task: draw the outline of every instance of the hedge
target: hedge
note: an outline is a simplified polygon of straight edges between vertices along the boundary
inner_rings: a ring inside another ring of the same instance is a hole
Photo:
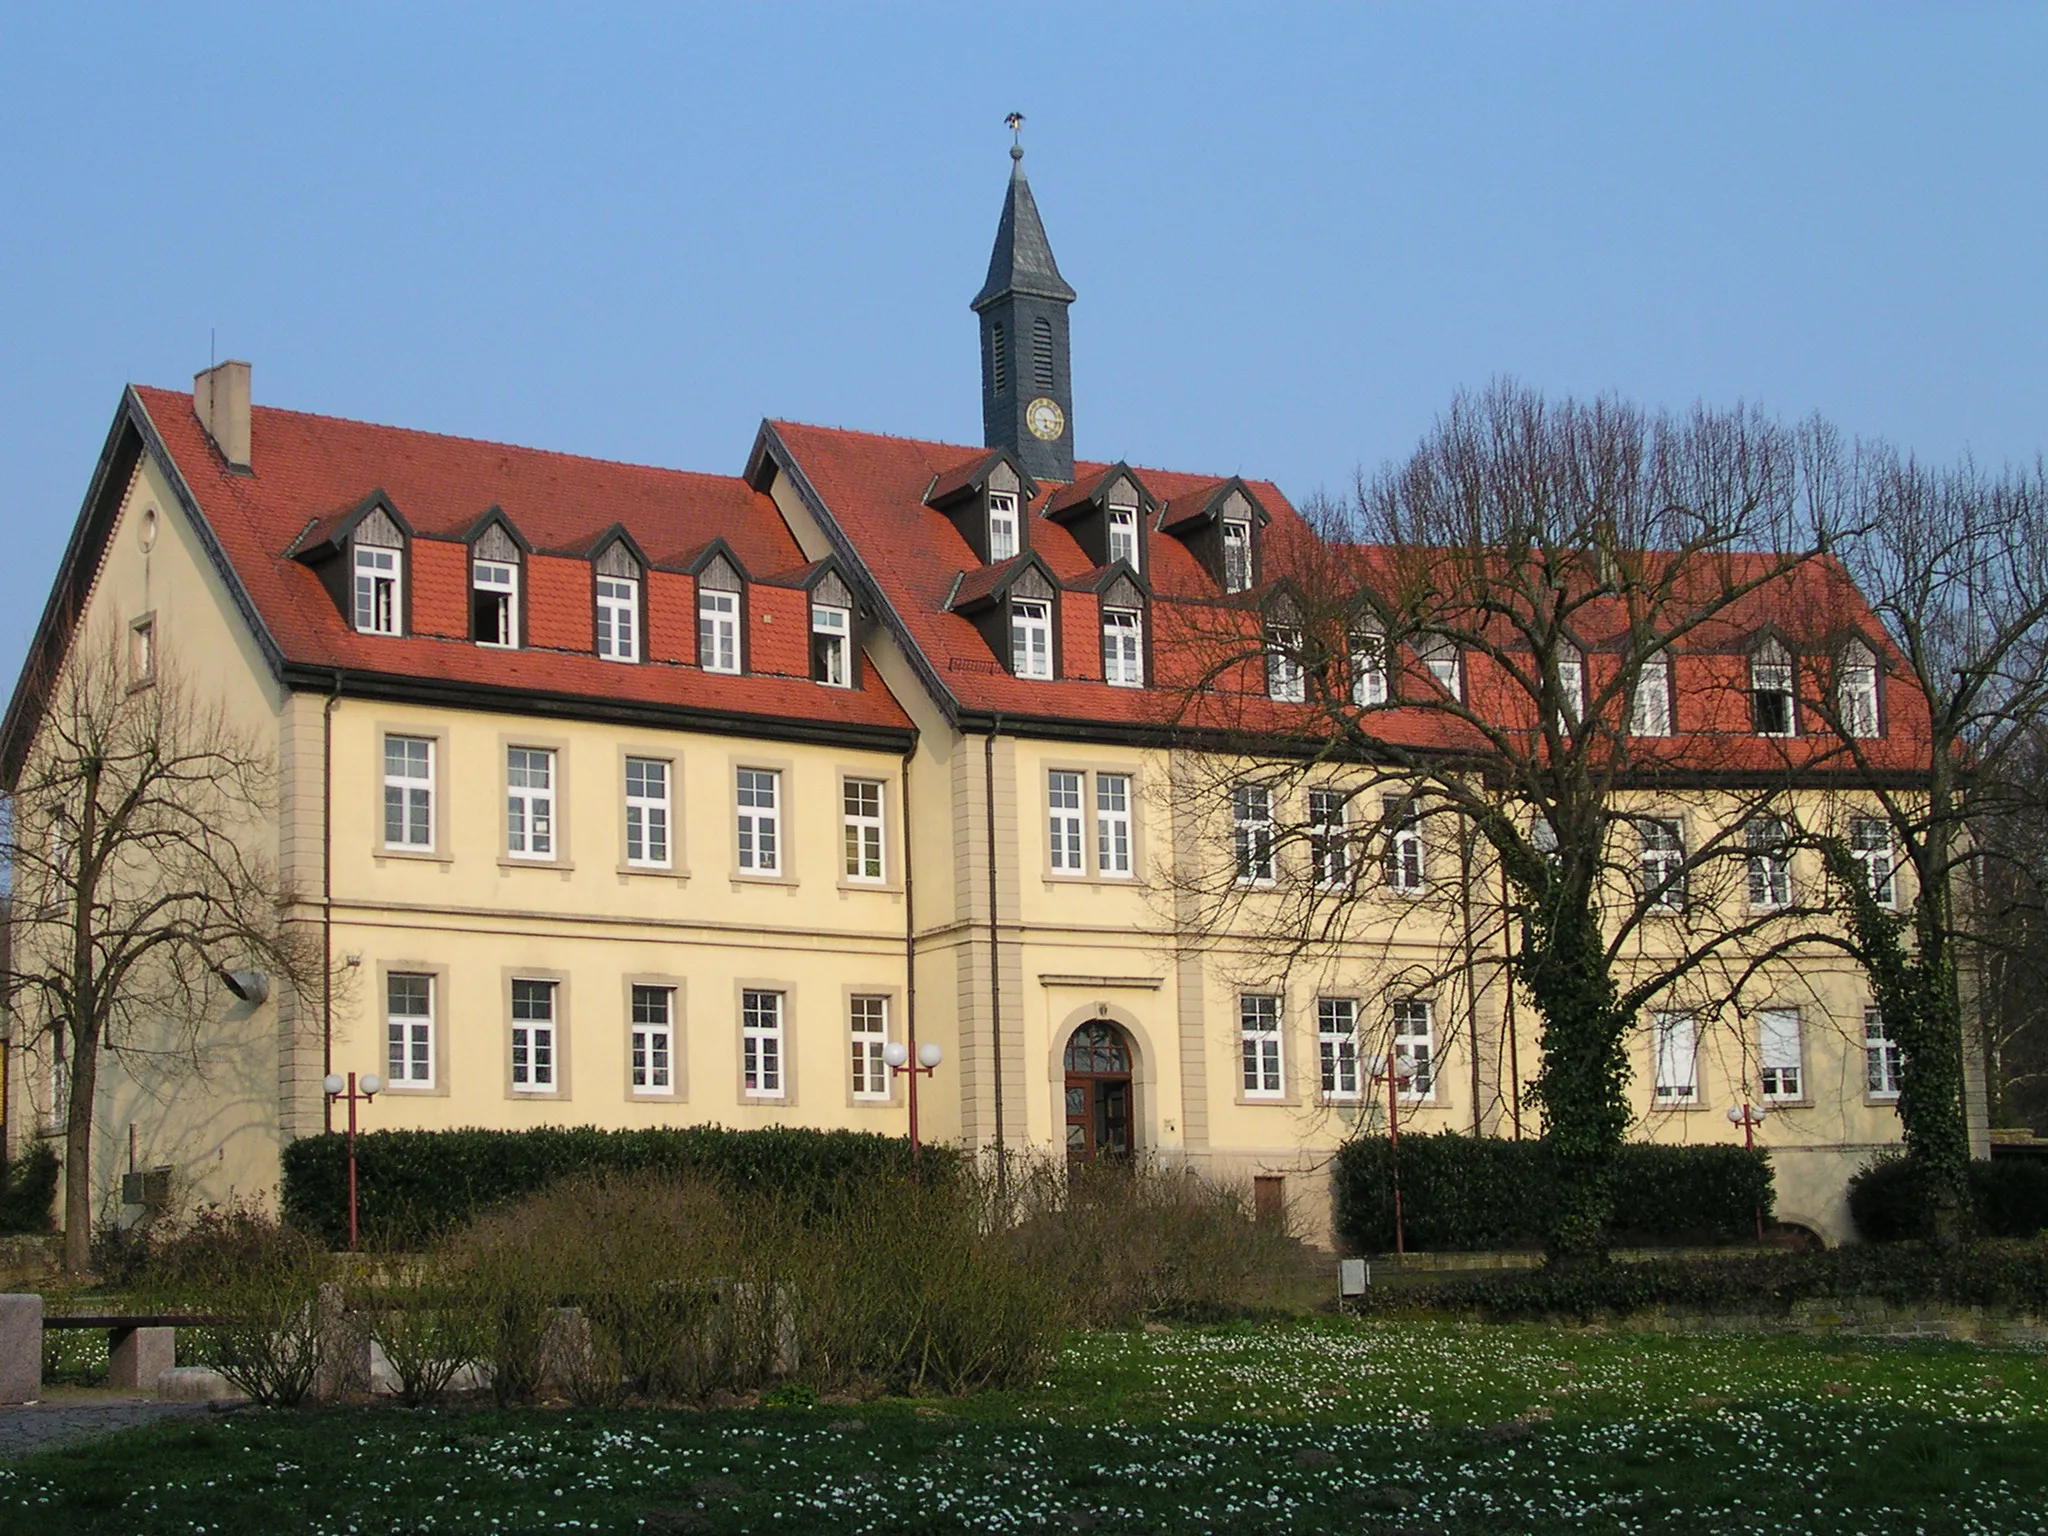
[[[53,1148],[43,1143],[0,1172],[0,1233],[39,1233],[49,1231],[52,1207],[60,1172],[60,1159]]]
[[[1415,1251],[1457,1251],[1539,1246],[1547,1232],[1557,1185],[1544,1142],[1479,1138],[1449,1133],[1403,1136],[1399,1151],[1406,1246]],[[1774,1210],[1773,1178],[1766,1153],[1734,1146],[1678,1146],[1632,1143],[1618,1149],[1614,1179],[1615,1239],[1648,1242],[1726,1242],[1753,1236],[1759,1209],[1767,1222]],[[1395,1248],[1390,1150],[1384,1139],[1360,1139],[1340,1149],[1332,1176],[1336,1233],[1353,1251],[1384,1252]]]
[[[1981,1245],[1946,1255],[1918,1247],[1855,1247],[1811,1252],[1709,1259],[1577,1264],[1372,1289],[1355,1305],[1367,1312],[1478,1315],[1490,1321],[1569,1320],[1592,1321],[1661,1306],[1724,1314],[1787,1315],[1797,1301],[1870,1299],[1901,1306],[2004,1307],[2037,1315],[2048,1314],[2048,1248]]]
[[[1930,1233],[1929,1206],[1918,1165],[1896,1154],[1875,1162],[1851,1179],[1847,1201],[1859,1235],[1869,1242],[1891,1242],[1926,1238]],[[2048,1229],[2048,1163],[2015,1159],[1971,1162],[1969,1175],[1977,1226],[1987,1236],[2023,1239]]]
[[[416,1242],[460,1225],[491,1207],[531,1194],[564,1177],[576,1173],[661,1171],[703,1175],[734,1191],[777,1193],[822,1202],[842,1183],[882,1176],[908,1176],[912,1162],[908,1141],[870,1133],[776,1127],[749,1131],[702,1127],[609,1131],[593,1127],[511,1130],[377,1131],[357,1137],[358,1205],[365,1242],[388,1248]],[[347,1236],[347,1138],[338,1132],[299,1139],[283,1150],[281,1204],[286,1219],[339,1245]],[[956,1151],[928,1145],[921,1151],[925,1178],[947,1178],[960,1164]]]

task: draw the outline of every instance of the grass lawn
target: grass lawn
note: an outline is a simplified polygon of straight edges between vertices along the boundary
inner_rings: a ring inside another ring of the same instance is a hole
[[[1202,1531],[1343,1532],[2048,1532],[2048,1359],[2033,1352],[1732,1337],[1679,1339],[1513,1327],[1326,1321],[1078,1337],[1040,1388],[968,1399],[721,1412],[404,1410],[245,1413],[155,1428],[0,1468],[0,1532],[592,1532]]]

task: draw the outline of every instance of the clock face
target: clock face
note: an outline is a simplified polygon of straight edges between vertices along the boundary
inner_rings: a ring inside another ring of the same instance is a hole
[[[1055,401],[1042,397],[1031,401],[1026,410],[1026,423],[1033,434],[1040,439],[1049,442],[1057,440],[1063,433],[1065,423],[1062,411]]]

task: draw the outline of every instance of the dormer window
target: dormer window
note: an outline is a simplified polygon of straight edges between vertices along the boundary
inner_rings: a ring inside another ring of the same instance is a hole
[[[1661,652],[1645,660],[1637,677],[1631,701],[1630,730],[1632,735],[1643,737],[1669,737],[1673,732],[1670,660],[1668,653]]]
[[[1567,644],[1560,647],[1556,662],[1560,702],[1557,726],[1560,735],[1569,736],[1577,723],[1583,720],[1586,707],[1584,656],[1575,648]]]
[[[1018,551],[1018,500],[1012,493],[992,491],[988,495],[989,561],[992,565],[1014,558]]]
[[[1868,647],[1859,641],[1852,641],[1844,649],[1839,668],[1837,707],[1842,731],[1847,737],[1869,739],[1880,735],[1878,676],[1875,657]]]
[[[1104,677],[1112,686],[1139,687],[1144,686],[1142,613],[1135,609],[1104,607],[1102,611]]]
[[[1454,641],[1443,635],[1424,635],[1416,643],[1416,649],[1433,679],[1454,699],[1462,700],[1462,681],[1459,651]]]
[[[1125,562],[1134,570],[1139,569],[1138,508],[1134,505],[1112,505],[1107,509],[1107,563],[1113,564],[1120,560]]]
[[[1267,685],[1269,695],[1274,701],[1300,703],[1305,701],[1305,671],[1301,657],[1302,633],[1297,627],[1273,626],[1267,632],[1266,657]]]
[[[517,612],[518,567],[513,564],[478,559],[472,562],[472,637],[479,645],[508,648],[517,646],[516,618]]]
[[[1226,519],[1222,525],[1224,590],[1228,593],[1248,591],[1253,584],[1252,529],[1249,519]]]
[[[599,657],[632,663],[639,659],[637,624],[639,601],[639,581],[631,579],[601,576],[596,579],[596,649]]]
[[[1360,707],[1374,707],[1388,703],[1389,685],[1385,635],[1375,624],[1353,629],[1349,641],[1353,703]]]
[[[811,662],[813,680],[832,686],[849,688],[852,684],[851,657],[851,614],[848,608],[819,603],[813,605],[811,612]]]
[[[704,589],[699,595],[699,660],[704,670],[727,673],[739,673],[739,601],[737,592]]]
[[[358,543],[354,551],[354,626],[360,632],[369,634],[396,635],[400,633],[402,606],[402,583],[401,551],[395,548],[369,546]]]
[[[1758,736],[1789,737],[1797,733],[1793,665],[1789,652],[1777,640],[1768,640],[1753,652],[1750,661],[1750,682],[1754,731]]]
[[[1048,679],[1053,676],[1051,635],[1050,604],[1046,601],[1012,598],[1009,605],[1011,619],[1012,669],[1017,677]]]

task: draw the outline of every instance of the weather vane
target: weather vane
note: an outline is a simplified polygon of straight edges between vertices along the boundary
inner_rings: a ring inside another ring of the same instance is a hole
[[[1005,124],[1013,133],[1012,158],[1022,158],[1021,142],[1021,129],[1025,120],[1023,114],[1014,111],[1005,118]]]

